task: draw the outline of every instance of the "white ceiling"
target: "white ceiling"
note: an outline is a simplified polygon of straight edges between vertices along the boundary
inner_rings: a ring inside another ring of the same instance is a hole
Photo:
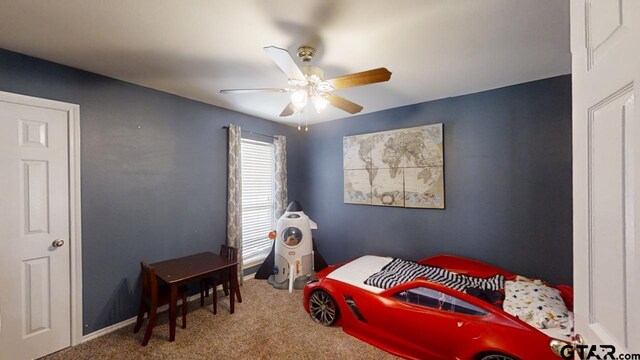
[[[287,87],[287,78],[265,55],[262,48],[271,45],[287,48],[294,57],[298,45],[309,44],[318,48],[312,64],[322,67],[327,78],[384,66],[394,73],[389,82],[335,91],[340,95],[363,106],[366,113],[570,73],[569,26],[569,6],[566,0],[351,0],[347,1],[309,0],[193,0],[185,1],[163,0],[62,0],[50,1],[28,0],[0,0],[0,47],[271,120],[292,124],[298,121],[297,117],[282,118],[278,116],[288,102],[288,95],[280,93],[241,95],[220,94],[219,90],[227,88]],[[310,113],[310,124],[352,116],[340,110],[331,108],[320,114]]]

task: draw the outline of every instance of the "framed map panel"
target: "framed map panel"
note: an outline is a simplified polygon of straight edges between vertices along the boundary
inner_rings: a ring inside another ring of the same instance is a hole
[[[443,167],[438,165],[438,167],[408,168],[404,168],[404,182],[405,180],[404,193],[405,207],[424,208],[433,208],[444,209],[444,190]]]
[[[377,168],[388,168],[396,170],[405,167],[405,158],[404,153],[405,149],[404,145],[404,131],[400,130],[392,130],[394,131],[389,131],[371,134],[368,134],[370,139],[371,156],[370,156],[372,167]]]
[[[372,188],[370,180],[369,173],[366,169],[354,169],[352,170],[344,170],[344,202],[352,204],[372,204]]]
[[[403,167],[410,167],[444,166],[443,149],[442,124],[437,124],[440,126],[434,125],[410,129],[415,131],[405,131],[403,134],[403,147],[405,161]]]
[[[344,169],[366,169],[371,167],[371,146],[370,148],[371,138],[369,135],[362,135],[360,136],[351,136],[343,138],[343,157]]]
[[[402,169],[397,170],[387,169],[378,169],[376,175],[373,179],[372,184],[372,205],[394,206],[401,207],[405,206],[403,187],[403,178]]]

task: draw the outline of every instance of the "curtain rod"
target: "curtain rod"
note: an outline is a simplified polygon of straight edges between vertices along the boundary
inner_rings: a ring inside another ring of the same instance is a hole
[[[242,129],[241,128],[241,132],[249,133],[250,134],[263,136],[273,138],[275,138],[276,137],[272,135],[264,134],[260,133],[246,130]],[[225,126],[221,127],[224,129],[229,129],[229,126]]]

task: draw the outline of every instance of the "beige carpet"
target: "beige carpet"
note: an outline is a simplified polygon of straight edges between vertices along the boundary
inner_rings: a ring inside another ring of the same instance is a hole
[[[235,314],[229,314],[228,298],[219,291],[218,315],[212,313],[211,298],[207,299],[206,306],[200,309],[198,301],[191,302],[186,329],[180,328],[180,317],[176,333],[176,342],[168,342],[168,322],[167,313],[161,313],[148,346],[144,347],[140,345],[144,328],[137,334],[132,333],[133,325],[121,329],[96,339],[51,355],[45,359],[216,359],[220,358],[241,359],[395,359],[395,357],[343,332],[341,327],[325,327],[314,322],[304,310],[302,303],[302,291],[298,290],[290,294],[286,291],[274,289],[263,280],[248,280],[241,288],[244,303],[236,304]]]

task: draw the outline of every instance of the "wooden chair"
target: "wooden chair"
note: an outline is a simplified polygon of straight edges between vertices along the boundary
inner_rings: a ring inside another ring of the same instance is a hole
[[[170,300],[170,290],[168,286],[158,286],[158,282],[156,277],[154,268],[150,266],[145,262],[141,262],[142,294],[136,324],[133,332],[137,334],[142,325],[145,312],[148,312],[148,322],[142,343],[143,347],[147,345],[157,318],[157,311],[158,307],[169,304]],[[178,287],[178,297],[182,299],[182,328],[186,328],[186,319],[188,308],[187,297],[188,289],[185,285]]]
[[[213,311],[215,315],[217,312],[217,285],[222,284],[225,295],[229,295],[228,291],[229,285],[230,287],[228,270],[223,273],[214,275],[214,276],[207,278],[201,280],[200,289],[200,298],[201,306],[204,306],[204,296],[209,297],[209,287],[213,288],[212,295],[213,293]],[[238,257],[238,252],[237,248],[222,244],[220,250],[220,256],[226,259],[237,261]],[[241,294],[238,288],[235,293],[238,299],[238,303],[242,302]]]

